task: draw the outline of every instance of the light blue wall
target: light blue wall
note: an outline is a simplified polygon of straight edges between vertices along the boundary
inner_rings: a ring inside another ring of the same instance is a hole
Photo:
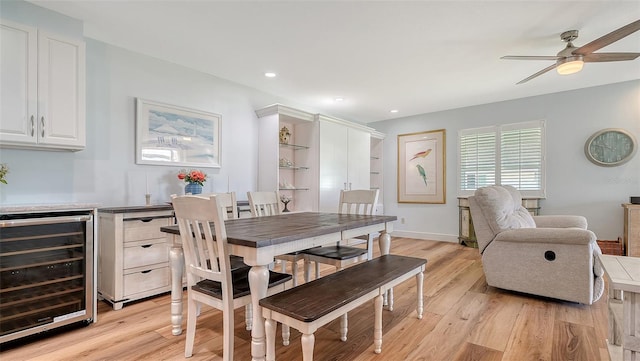
[[[220,169],[204,169],[209,176],[203,192],[237,191],[239,199],[246,199],[246,192],[257,187],[257,119],[254,110],[277,102],[293,106],[300,105],[247,87],[163,61],[115,47],[90,39],[85,39],[87,52],[86,70],[87,148],[79,152],[58,152],[27,150],[0,149],[0,162],[9,164],[10,172],[7,179],[10,184],[0,187],[0,202],[4,205],[10,204],[74,202],[96,202],[104,206],[144,204],[147,178],[153,203],[161,203],[169,200],[170,194],[183,192],[184,182],[180,182],[176,176],[181,167],[135,165],[135,99],[138,97],[221,114],[222,156]],[[82,37],[82,24],[70,18],[21,1],[3,2],[0,10],[3,18],[35,26],[52,32],[78,37]]]
[[[222,169],[206,169],[211,179],[205,185],[205,191],[227,191],[227,180],[242,200],[257,184],[257,119],[253,110],[277,102],[312,112],[305,106],[218,78],[86,38],[87,46],[87,148],[79,153],[0,149],[0,162],[10,165],[9,184],[0,186],[0,203],[5,204],[68,202],[96,202],[104,206],[143,204],[147,176],[154,203],[167,201],[171,193],[181,193],[184,185],[175,178],[179,167],[135,165],[135,98],[139,97],[222,114]],[[384,190],[385,212],[405,219],[405,223],[396,222],[397,233],[422,238],[455,240],[458,232],[458,212],[456,199],[457,131],[464,128],[540,119],[547,120],[547,199],[542,202],[542,213],[581,214],[587,216],[591,227],[601,239],[614,239],[622,234],[622,204],[631,195],[640,195],[640,154],[627,164],[616,168],[600,168],[587,161],[583,153],[584,142],[595,131],[608,127],[621,127],[631,131],[640,139],[640,80],[617,84],[422,115],[369,124],[387,135],[384,152]],[[443,205],[396,204],[397,135],[441,128],[447,129],[447,203]],[[22,1],[1,1],[0,16],[65,35],[81,36],[82,24],[75,20]]]
[[[542,202],[541,214],[579,214],[587,217],[590,227],[600,239],[615,239],[623,233],[623,211],[620,203],[629,202],[629,196],[640,195],[640,152],[628,163],[621,166],[609,168],[596,166],[587,160],[584,154],[584,142],[595,132],[604,128],[623,128],[631,131],[640,142],[640,80],[621,83],[458,109],[368,124],[387,135],[384,145],[384,190],[385,212],[405,219],[405,223],[397,222],[395,226],[396,233],[419,238],[454,239],[458,232],[457,183],[457,165],[458,131],[461,129],[542,119],[546,120],[547,196]],[[397,135],[401,134],[446,128],[446,205],[415,204],[397,204]]]

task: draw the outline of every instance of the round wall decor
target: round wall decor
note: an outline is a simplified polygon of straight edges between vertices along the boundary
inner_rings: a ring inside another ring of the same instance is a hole
[[[623,129],[615,128],[606,128],[595,133],[586,141],[584,150],[587,158],[596,165],[609,167],[622,165],[632,159],[636,152],[638,147],[637,141],[631,133]]]

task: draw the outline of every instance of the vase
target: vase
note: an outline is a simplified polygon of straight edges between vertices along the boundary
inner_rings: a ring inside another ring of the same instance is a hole
[[[193,194],[193,195],[197,194],[201,194],[203,186],[199,184],[195,183],[188,183],[185,187],[185,194]]]
[[[287,208],[289,201],[287,202],[283,202],[284,204],[284,209],[282,210],[283,214],[285,212],[289,212],[291,211]]]

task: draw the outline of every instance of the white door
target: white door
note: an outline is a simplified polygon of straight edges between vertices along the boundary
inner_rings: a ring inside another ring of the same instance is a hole
[[[41,32],[38,38],[39,59],[38,64],[38,107],[39,143],[45,145],[53,145],[79,149],[84,148],[85,144],[85,43]]]
[[[319,174],[319,211],[337,213],[339,200],[340,190],[348,186],[348,177],[347,173],[348,165],[348,133],[346,127],[332,122],[320,121],[319,152],[320,163]]]
[[[371,162],[370,155],[370,133],[360,130],[349,128],[348,133],[348,189],[355,190],[357,189],[366,190],[370,189],[370,166]]]
[[[0,93],[0,143],[9,142],[19,144],[34,144],[37,140],[37,126],[36,122],[37,112],[37,30],[31,27],[4,21],[0,25],[0,82],[1,86]]]

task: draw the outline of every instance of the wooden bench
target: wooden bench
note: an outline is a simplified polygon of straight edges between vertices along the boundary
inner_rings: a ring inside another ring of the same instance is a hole
[[[278,321],[302,332],[301,341],[304,361],[313,360],[314,332],[320,327],[343,315],[344,322],[341,322],[341,339],[346,342],[346,313],[371,300],[375,300],[374,333],[374,351],[380,354],[382,342],[382,316],[383,296],[387,290],[415,276],[417,284],[417,317],[422,320],[423,308],[423,274],[427,260],[423,259],[394,255],[384,255],[379,257],[284,291],[260,300],[260,305],[265,318],[266,346],[266,361],[275,361],[275,329]]]

